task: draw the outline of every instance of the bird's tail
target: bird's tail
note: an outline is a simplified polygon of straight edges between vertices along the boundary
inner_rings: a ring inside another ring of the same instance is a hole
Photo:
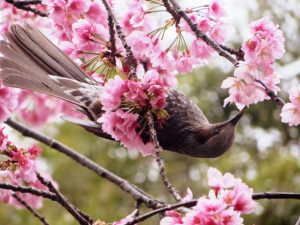
[[[27,25],[23,27],[19,25],[11,25],[10,32],[6,35],[7,41],[0,41],[0,78],[5,86],[13,87],[35,91],[58,97],[80,106],[86,114],[96,120],[101,112],[101,105],[99,101],[95,104],[94,100],[101,96],[102,89],[92,78],[85,74],[77,64],[60,50],[40,32],[34,27]]]

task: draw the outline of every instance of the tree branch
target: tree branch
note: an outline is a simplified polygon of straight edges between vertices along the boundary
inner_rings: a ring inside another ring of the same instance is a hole
[[[44,217],[40,215],[30,206],[29,206],[27,202],[25,201],[15,193],[13,193],[12,196],[22,205],[35,217],[43,224],[45,225],[49,225],[49,224]]]
[[[175,0],[169,0],[170,2],[173,6],[178,15],[184,19],[188,24],[197,37],[201,39],[207,44],[213,48],[219,55],[227,59],[228,60],[236,67],[239,65],[239,62],[235,59],[218,45],[217,43],[210,38],[198,28],[198,25],[193,22],[189,17],[185,11],[181,8]]]
[[[283,107],[283,106],[285,103],[285,101],[281,99],[278,95],[276,95],[274,91],[270,90],[263,82],[259,80],[254,80],[257,82],[262,85],[265,89],[266,93],[278,106]]]
[[[50,147],[62,153],[71,158],[82,166],[87,168],[94,172],[98,175],[108,180],[117,186],[122,190],[131,195],[136,200],[138,200],[146,204],[147,207],[152,208],[158,208],[164,206],[164,205],[161,201],[157,200],[134,185],[130,183],[126,180],[120,177],[106,169],[102,167],[86,157],[77,152],[71,148],[65,145],[58,141],[31,129],[28,128],[22,124],[10,118],[4,122],[8,125],[21,133],[23,136],[30,137],[49,146]]]
[[[188,207],[188,208],[192,207],[196,205],[198,200],[197,199],[193,199],[193,200],[188,201],[166,206],[152,211],[140,216],[136,218],[131,222],[126,224],[127,225],[133,225],[138,223],[144,221],[149,218],[160,213],[163,213],[167,211],[177,209],[183,207]],[[271,199],[293,199],[300,200],[300,193],[296,193],[278,192],[266,192],[262,193],[255,193],[251,196],[254,200]],[[300,225],[299,221],[299,224],[295,225]]]
[[[164,166],[163,162],[160,155],[160,151],[162,151],[163,150],[158,141],[156,132],[154,127],[154,123],[152,115],[150,111],[148,111],[147,114],[148,124],[150,129],[151,139],[154,141],[155,145],[155,157],[157,164],[159,168],[160,175],[164,184],[167,188],[168,192],[172,194],[176,201],[181,201],[181,197],[179,193],[171,183],[168,178],[167,175],[166,170]]]
[[[48,17],[49,15],[49,13],[40,11],[35,8],[34,8],[29,5],[34,5],[39,4],[42,2],[38,0],[31,1],[29,0],[28,1],[24,0],[22,1],[8,0],[4,0],[8,3],[12,5],[16,8],[20,9],[24,11],[27,11],[42,17]]]
[[[128,75],[129,79],[137,79],[136,70],[137,65],[137,61],[134,56],[130,46],[128,44],[126,40],[125,34],[123,33],[122,29],[117,20],[113,14],[110,6],[106,0],[102,0],[108,14],[108,17],[111,17],[113,20],[115,24],[115,29],[116,27],[117,34],[122,43],[123,47],[125,48],[126,54],[126,61],[129,66],[130,70],[129,74]]]
[[[115,67],[116,61],[115,57],[116,53],[116,45],[115,32],[113,18],[110,14],[108,17],[109,32],[110,36],[110,48],[111,52],[110,57],[110,61]]]
[[[48,187],[49,191],[50,191],[55,194],[57,198],[57,202],[58,202],[75,218],[80,224],[85,225],[89,225],[93,223],[86,219],[86,215],[85,217],[80,214],[82,213],[79,213],[75,206],[69,202],[64,195],[59,192],[50,181],[46,181],[40,174],[36,172],[37,177],[40,182],[47,187]]]
[[[57,199],[56,195],[50,192],[44,191],[30,187],[18,186],[7,183],[0,183],[0,189],[13,190],[11,191],[23,193],[28,193],[37,196],[49,199],[53,201],[57,201]]]

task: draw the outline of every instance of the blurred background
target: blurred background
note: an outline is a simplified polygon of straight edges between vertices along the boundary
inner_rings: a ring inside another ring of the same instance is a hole
[[[230,172],[239,177],[257,192],[274,191],[300,192],[300,166],[299,127],[290,127],[280,122],[280,111],[273,102],[267,101],[250,107],[246,112],[238,126],[235,143],[228,153],[217,159],[197,159],[168,152],[162,153],[170,180],[183,193],[188,186],[193,192],[196,198],[208,192],[206,173],[208,167],[215,167],[224,172]],[[109,222],[115,221],[129,214],[134,208],[135,203],[132,198],[117,187],[77,164],[65,156],[43,145],[42,157],[47,170],[51,171],[54,179],[59,183],[60,189],[74,204],[93,217]],[[170,203],[175,202],[167,192],[160,179],[155,161],[151,157],[144,158],[136,152],[129,152],[125,150],[118,144],[95,137],[77,126],[59,121],[47,126],[41,131],[54,137],[108,169],[133,183],[154,196]],[[229,24],[232,28],[232,33],[229,38],[227,45],[238,49],[241,42],[246,40],[249,33],[247,23],[264,16],[270,17],[284,32],[286,40],[286,54],[283,60],[278,64],[278,70],[282,79],[280,97],[287,99],[286,91],[299,83],[300,65],[300,31],[299,27],[300,15],[300,0],[245,1],[235,0],[227,0],[229,16]],[[179,89],[199,105],[210,121],[215,122],[222,121],[237,113],[235,106],[227,106],[223,109],[223,101],[227,96],[226,90],[220,88],[222,81],[232,74],[232,66],[223,58],[217,56],[206,66],[195,70],[190,74],[178,76]],[[255,214],[245,217],[245,224],[268,225],[281,225],[294,224],[300,215],[300,201],[294,200],[259,200],[260,205]],[[0,209],[0,224],[22,225],[27,224],[34,225],[40,223],[25,210],[20,210],[1,204]],[[69,225],[77,224],[69,214],[59,206],[46,200],[44,206],[39,212],[49,220],[50,224]],[[160,218],[156,217],[141,224],[157,224]],[[21,142],[28,142],[28,139],[24,139],[14,131],[13,136]],[[142,207],[142,212],[147,212],[146,208]]]

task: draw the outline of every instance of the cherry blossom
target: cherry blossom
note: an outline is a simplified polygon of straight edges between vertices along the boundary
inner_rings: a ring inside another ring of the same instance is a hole
[[[104,86],[104,91],[102,98],[103,109],[105,112],[98,121],[103,124],[102,129],[115,139],[121,142],[124,146],[130,150],[134,149],[139,151],[144,155],[151,155],[154,149],[154,145],[152,142],[144,143],[139,133],[144,132],[143,125],[138,121],[142,121],[140,113],[144,112],[147,107],[151,107],[153,112],[160,119],[164,119],[163,109],[166,103],[165,99],[166,95],[164,91],[164,87],[159,78],[159,74],[154,70],[149,70],[144,75],[141,81],[139,82],[128,80],[123,80],[118,75],[114,79],[110,79]]]
[[[0,182],[4,183],[8,183],[13,185],[20,186],[19,185],[37,188],[41,190],[47,190],[48,188],[42,184],[40,182],[37,178],[36,173],[39,169],[38,157],[41,151],[41,149],[35,144],[28,148],[19,148],[9,141],[6,135],[4,135],[3,130],[5,128],[1,128],[0,137],[1,150],[0,154],[5,156],[4,160],[0,161]],[[22,193],[18,193],[19,198],[20,197],[29,204],[32,208],[38,208],[42,207],[43,198],[30,194]],[[19,207],[25,207],[13,198],[13,191],[2,189],[0,189],[0,201],[6,204],[10,204]],[[48,180],[53,181],[49,174],[43,172],[43,176],[47,177]],[[54,181],[54,185],[57,186],[57,185]]]
[[[224,3],[219,0],[214,0],[209,4],[208,9],[208,15],[216,18],[222,17],[226,16],[226,10],[224,8]]]
[[[196,205],[190,211],[183,215],[175,211],[170,211],[166,212],[166,216],[160,222],[161,225],[171,225],[175,224],[194,225],[206,225],[210,224],[217,225],[242,225],[243,223],[242,214],[246,214],[253,213],[256,208],[257,204],[252,198],[253,190],[250,188],[239,179],[235,178],[232,174],[228,173],[223,174],[215,168],[209,168],[207,172],[208,183],[212,190],[210,191],[208,196],[203,196],[199,198]]]
[[[274,67],[274,63],[276,59],[280,59],[284,53],[284,38],[282,33],[275,24],[266,18],[263,18],[251,23],[251,31],[252,37],[241,46],[244,53],[245,62],[241,63],[234,73],[234,77],[230,77],[224,80],[221,87],[229,90],[229,97],[225,99],[224,104],[231,103],[235,103],[240,110],[245,106],[269,99],[269,97],[263,87],[258,81],[263,83],[272,91],[276,94],[279,89],[278,85],[279,83],[279,79]]]
[[[291,126],[296,126],[300,124],[300,88],[298,87],[293,87],[289,92],[289,100],[292,102],[287,103],[283,106],[281,114],[280,114],[282,122],[287,123]]]
[[[10,115],[18,106],[18,90],[12,88],[8,88],[3,86],[1,80],[0,81],[0,123],[6,120]]]

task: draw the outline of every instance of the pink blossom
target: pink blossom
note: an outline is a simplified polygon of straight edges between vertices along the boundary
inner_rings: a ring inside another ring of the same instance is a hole
[[[224,8],[223,2],[219,0],[214,0],[209,4],[208,9],[208,15],[212,17],[218,18],[223,17],[226,15],[226,12]]]
[[[243,220],[240,216],[240,213],[231,208],[229,208],[221,212],[220,216],[222,219],[222,224],[225,225],[243,225]]]
[[[289,94],[289,98],[291,102],[295,105],[299,106],[300,108],[300,88],[298,87],[292,87],[294,88],[290,89]]]
[[[260,80],[266,84],[268,88],[276,93],[280,89],[276,86],[279,82],[279,80],[275,73],[269,75],[265,73],[254,64],[244,62],[234,71],[234,77],[230,77],[224,80],[221,87],[225,89],[229,88],[229,97],[225,99],[224,104],[225,105],[230,102],[231,103],[235,103],[240,110],[245,106],[249,106],[250,104],[254,104],[269,98],[263,86],[255,80]]]
[[[22,90],[20,93],[20,105],[18,113],[21,118],[32,125],[36,126],[40,126],[47,122],[50,118],[50,117],[55,115],[59,111],[60,107],[58,107],[58,103],[61,101],[57,99],[44,94],[33,93],[33,92],[26,90]]]
[[[154,51],[152,55],[151,60],[152,66],[156,68],[160,68],[166,70],[170,73],[171,72],[175,69],[174,64],[171,60],[170,56],[164,51],[160,50],[157,46],[155,49],[154,47]]]
[[[108,111],[102,115],[98,122],[103,123],[102,127],[105,132],[109,134],[115,139],[120,141],[124,146],[130,150],[137,150],[141,152],[144,156],[152,154],[154,149],[154,144],[151,142],[144,144],[141,138],[136,131],[137,127],[138,129],[137,119],[139,115],[137,114],[129,113],[119,109],[114,112]]]
[[[183,56],[179,56],[176,60],[177,60],[176,66],[176,70],[177,69],[179,73],[187,73],[192,71],[193,65],[191,61],[191,59],[190,55],[181,55]]]
[[[6,120],[15,109],[16,111],[16,109],[18,105],[18,90],[11,88],[3,87],[0,79],[0,123]]]
[[[0,170],[0,182],[3,183],[15,184],[16,182],[16,180],[15,180],[12,172],[7,170]],[[11,194],[13,193],[10,190],[0,189],[0,201],[1,201],[5,204],[9,204],[11,202],[12,198]]]
[[[0,151],[5,150],[6,148],[6,146],[8,142],[7,135],[5,135],[3,131],[4,131],[4,127],[0,128]]]
[[[125,82],[125,86],[126,88],[122,96],[124,97],[124,102],[126,103],[131,102],[129,103],[134,104],[137,109],[139,109],[143,108],[146,104],[147,95],[146,94],[142,88],[141,84],[137,82],[133,81],[126,80]]]
[[[209,199],[204,197],[200,197],[202,198],[199,198],[196,206],[195,207],[194,206],[192,211],[187,213],[183,218],[183,224],[188,225],[192,225],[201,224],[205,225],[206,224],[222,224],[219,222],[222,222],[222,217],[218,216],[224,211],[226,207],[226,205],[223,201],[222,199]]]
[[[209,193],[208,197],[204,196],[199,198],[196,206],[192,207],[190,211],[183,215],[177,213],[171,210],[161,221],[161,225],[183,224],[186,225],[243,225],[243,220],[240,214],[246,214],[253,213],[257,207],[257,203],[252,198],[253,190],[250,188],[239,179],[234,178],[231,174],[227,173],[223,175],[216,169],[210,167],[207,172],[209,186],[213,188]]]
[[[282,32],[278,28],[278,26],[275,26],[273,22],[265,17],[251,23],[251,29],[253,37],[249,40],[243,44],[242,49],[245,54],[245,60],[254,62],[261,66],[273,63],[274,59],[281,59],[285,52],[284,47],[284,38]]]
[[[182,215],[175,211],[171,210],[172,211],[168,211],[165,213],[166,217],[165,217],[160,221],[160,225],[174,225],[183,224],[182,217]]]
[[[298,87],[293,87],[289,92],[289,98],[291,102],[289,103],[287,103],[283,106],[281,114],[280,114],[282,122],[287,123],[291,126],[296,126],[300,124],[300,88]]]
[[[115,76],[115,78],[113,79],[109,79],[105,85],[104,88],[104,92],[102,96],[102,100],[101,101],[103,106],[103,110],[114,110],[118,107],[120,106],[121,101],[121,97],[123,93],[124,93],[126,89],[126,85],[125,81],[120,78],[119,76]]]
[[[212,39],[219,44],[223,42],[225,40],[227,33],[227,26],[224,22],[220,21],[218,21],[218,22],[214,24],[209,32]]]
[[[25,160],[21,165],[18,161],[19,166],[15,173],[16,178],[21,179],[29,183],[35,182],[37,179],[35,172],[36,170],[36,161],[28,158],[25,158]]]
[[[31,156],[31,157],[36,158],[40,155],[41,149],[37,144],[32,145],[29,149],[28,147],[28,151]]]
[[[83,19],[79,19],[78,21],[72,24],[72,28],[74,32],[72,42],[75,44],[80,45],[82,46],[86,44],[85,42],[88,42],[92,40],[92,38],[91,34],[94,32],[96,32],[96,29],[94,25],[88,21]]]
[[[300,124],[300,110],[299,105],[296,105],[292,103],[286,103],[283,107],[280,115],[281,117],[281,121],[284,123],[288,123],[290,127],[291,126],[296,126]]]
[[[207,18],[203,18],[199,20],[198,25],[201,31],[204,32],[208,32],[211,28],[211,26],[212,22]]]
[[[105,10],[103,9],[99,3],[92,3],[89,7],[89,8],[86,13],[86,17],[92,22],[100,23],[101,22],[105,21],[107,18],[107,14]]]
[[[202,59],[207,59],[211,56],[212,50],[210,46],[209,46],[203,41],[199,39],[195,39],[192,44],[190,48],[190,53],[195,57]]]
[[[88,9],[88,5],[86,0],[69,0],[68,7],[68,11],[69,9],[70,13],[76,16],[79,16],[79,14],[87,10]]]
[[[130,23],[134,29],[135,28],[138,27],[143,26],[144,21],[145,11],[141,5],[140,7],[138,7],[135,11],[135,12],[130,19]]]
[[[235,193],[235,197],[232,203],[233,206],[235,210],[240,212],[244,214],[249,214],[254,212],[257,206],[257,204],[252,198],[253,193],[253,189],[250,188],[239,179],[236,179],[236,183],[233,189],[234,193]]]
[[[226,79],[225,79],[222,84],[221,88],[229,88],[229,97],[227,97],[224,101],[224,106],[229,103],[235,103],[237,107],[241,110],[244,106],[247,106],[253,103],[256,103],[265,99],[266,95],[264,89],[254,82],[247,83],[243,80],[234,77],[230,77]]]
[[[214,168],[209,168],[207,172],[208,181],[208,185],[214,189],[217,194],[221,189],[223,189],[230,188],[234,186],[235,182],[235,179],[233,175],[229,173],[224,173],[226,174],[222,175],[221,172]]]
[[[142,32],[136,31],[134,31],[129,35],[127,39],[129,44],[132,48],[133,52],[136,57],[138,57],[142,58],[147,56],[150,55],[153,49],[153,45],[151,40],[147,35]]]
[[[253,22],[251,24],[252,37],[246,42],[242,46],[245,62],[241,63],[234,73],[234,78],[228,78],[222,82],[222,88],[229,88],[229,97],[225,99],[225,105],[229,102],[236,104],[239,109],[245,106],[259,102],[269,98],[263,86],[256,81],[262,81],[269,89],[275,93],[279,90],[278,83],[279,85],[279,79],[274,69],[274,61],[282,57],[284,53],[284,40],[282,32],[270,21],[266,18],[261,19]],[[289,113],[291,108],[289,107]]]

